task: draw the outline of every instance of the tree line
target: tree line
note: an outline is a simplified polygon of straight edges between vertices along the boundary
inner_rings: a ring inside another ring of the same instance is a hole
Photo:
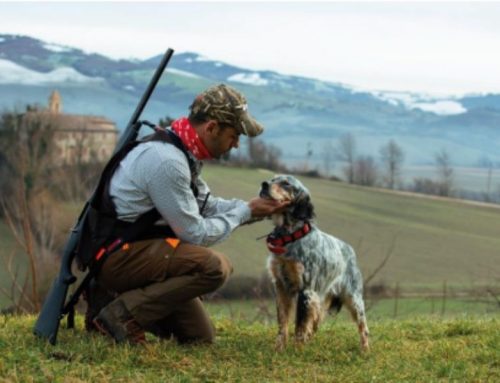
[[[356,141],[353,134],[347,133],[339,138],[336,158],[345,164],[342,170],[347,182],[352,184],[356,184],[366,186],[381,186],[390,189],[408,189],[415,192],[449,197],[453,196],[454,186],[454,171],[451,164],[451,160],[447,151],[443,149],[435,153],[434,157],[437,179],[433,180],[428,178],[414,178],[413,183],[409,186],[404,186],[401,178],[405,154],[402,149],[393,138],[379,148],[379,153],[380,165],[378,165],[374,157],[365,155],[358,155],[356,149]]]
[[[285,165],[282,159],[282,153],[279,148],[265,143],[259,139],[249,139],[247,153],[240,153],[224,160],[229,164],[240,166],[260,167],[279,172],[285,172],[332,179],[358,185],[408,191],[425,194],[447,197],[459,198],[483,201],[487,202],[500,203],[500,184],[495,191],[492,180],[495,167],[493,162],[486,158],[481,159],[481,167],[487,170],[486,188],[483,192],[465,191],[457,187],[454,168],[450,154],[445,148],[434,153],[432,160],[435,171],[435,177],[415,177],[409,182],[403,182],[405,153],[402,147],[393,138],[380,146],[378,152],[378,157],[358,153],[355,135],[347,133],[338,138],[336,144],[331,140],[326,141],[321,149],[320,154],[322,169],[310,166],[313,150],[310,143],[305,144],[305,160],[302,166],[291,168]],[[342,179],[331,175],[337,161],[341,164]]]

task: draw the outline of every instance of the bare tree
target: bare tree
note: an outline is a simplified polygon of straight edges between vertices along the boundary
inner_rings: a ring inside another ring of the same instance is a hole
[[[346,164],[343,170],[348,182],[353,184],[355,176],[355,170],[354,166],[356,151],[356,144],[354,136],[350,133],[346,133],[339,138],[337,159],[345,162]]]
[[[306,153],[305,172],[309,171],[310,163],[311,157],[312,159],[313,151],[311,142],[307,142]]]
[[[265,144],[262,140],[251,138],[249,141],[249,158],[251,166],[266,168],[272,170],[279,170],[284,169],[284,165],[280,161],[281,156],[282,154],[279,148],[271,144]]]
[[[363,271],[364,278],[363,283],[363,295],[365,299],[366,309],[368,311],[382,298],[390,294],[388,286],[381,280],[374,282],[374,280],[387,265],[390,258],[394,255],[395,251],[398,234],[396,234],[392,239],[390,244],[385,253],[384,257],[374,269],[369,272],[366,270]],[[373,247],[363,248],[363,237],[360,237],[358,245],[353,246],[356,250],[359,259],[372,256],[371,251]]]
[[[330,176],[332,170],[334,166],[334,161],[335,157],[334,155],[335,149],[333,145],[331,140],[329,140],[324,143],[322,150],[322,154],[323,166],[326,177]]]
[[[410,186],[410,190],[414,192],[419,193],[433,195],[438,195],[440,188],[440,183],[428,178],[422,177],[412,179],[414,184]]]
[[[385,183],[389,189],[394,189],[396,184],[399,179],[401,168],[402,163],[404,159],[404,155],[403,151],[399,145],[395,141],[391,139],[388,143],[380,148],[380,154],[383,166],[385,171],[385,175],[384,179]]]
[[[51,220],[51,210],[48,206],[47,189],[50,177],[50,163],[54,147],[53,135],[54,131],[50,118],[43,114],[33,113],[33,109],[28,107],[25,113],[8,112],[3,114],[0,119],[0,135],[1,149],[5,162],[9,163],[10,173],[9,182],[12,187],[2,194],[0,199],[1,207],[7,223],[17,243],[27,256],[28,270],[23,282],[20,284],[18,272],[13,272],[11,267],[6,267],[10,274],[13,290],[17,290],[18,295],[12,294],[12,298],[17,297],[15,304],[17,311],[23,305],[27,303],[29,309],[39,310],[39,286],[45,282],[40,281],[40,276],[51,277],[46,274],[40,272],[47,264],[48,254],[52,255],[51,248],[54,244],[53,227]],[[7,266],[13,262],[4,259]],[[26,292],[29,286],[32,293]]]
[[[375,269],[371,271],[369,275],[363,280],[364,290],[366,291],[368,287],[371,282],[379,273],[386,265],[387,262],[392,255],[393,255],[397,240],[397,235],[395,235],[392,239],[392,241],[389,247],[386,252],[383,260],[379,263]]]
[[[367,186],[372,186],[376,184],[377,178],[377,168],[375,162],[373,158],[369,156],[359,156],[356,160],[353,167],[354,171],[354,183],[357,184]]]
[[[444,148],[440,152],[436,153],[435,157],[436,167],[438,173],[439,181],[439,189],[438,194],[442,196],[451,196],[453,188],[453,169],[451,166],[451,162],[450,157],[448,153]]]
[[[483,199],[487,202],[491,202],[493,199],[491,190],[494,164],[486,155],[485,157],[481,158],[479,162],[479,167],[487,169],[487,175],[486,190],[483,194]]]
[[[13,193],[14,186],[12,182],[11,178],[14,173],[14,170],[12,166],[9,162],[3,150],[3,136],[0,132],[0,196],[9,195]],[[4,210],[0,209],[0,217],[3,217],[3,211]]]

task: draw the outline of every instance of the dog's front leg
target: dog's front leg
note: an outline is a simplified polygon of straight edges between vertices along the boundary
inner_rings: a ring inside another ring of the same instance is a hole
[[[288,292],[283,284],[280,280],[275,281],[276,293],[277,315],[279,331],[276,340],[276,349],[281,352],[285,347],[287,343],[288,339],[288,330],[289,320],[292,308],[295,295]]]
[[[319,297],[313,290],[303,290],[298,293],[295,334],[295,338],[298,343],[305,343],[313,334],[318,328],[321,317],[321,306]]]

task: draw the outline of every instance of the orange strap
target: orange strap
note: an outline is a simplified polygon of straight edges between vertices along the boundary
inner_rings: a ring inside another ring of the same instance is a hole
[[[165,242],[168,244],[174,249],[179,245],[180,241],[179,239],[175,238],[165,238]]]

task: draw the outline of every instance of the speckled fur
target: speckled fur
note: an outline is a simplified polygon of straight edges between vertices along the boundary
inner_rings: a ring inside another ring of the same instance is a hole
[[[288,323],[291,312],[296,306],[295,337],[298,342],[305,342],[310,339],[319,326],[329,308],[338,303],[346,305],[358,327],[362,350],[368,350],[368,330],[363,299],[363,279],[356,262],[355,252],[350,245],[322,231],[314,224],[310,222],[314,215],[309,192],[302,183],[292,176],[278,175],[264,185],[260,195],[292,202],[289,209],[279,217],[273,217],[275,232],[290,233],[302,227],[305,221],[309,221],[311,225],[311,232],[299,240],[286,245],[286,253],[281,255],[271,253],[268,259],[268,268],[276,290],[276,297],[279,331],[276,343],[277,349],[282,350],[287,344]]]

